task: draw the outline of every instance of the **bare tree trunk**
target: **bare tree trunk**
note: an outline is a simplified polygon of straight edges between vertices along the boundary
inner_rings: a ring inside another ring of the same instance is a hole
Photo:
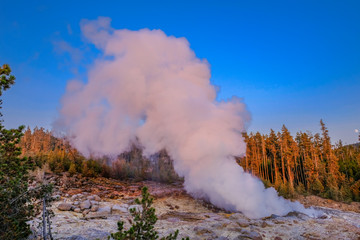
[[[51,224],[50,220],[49,213],[50,212],[46,211],[47,220],[48,228],[48,233],[51,240],[53,240],[52,234],[51,231]]]
[[[43,239],[46,240],[46,205],[45,196],[43,199]]]

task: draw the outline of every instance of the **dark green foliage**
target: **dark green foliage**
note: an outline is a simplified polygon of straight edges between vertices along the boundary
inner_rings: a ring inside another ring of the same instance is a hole
[[[155,214],[155,209],[151,206],[153,202],[153,198],[151,198],[149,193],[147,187],[143,187],[142,192],[142,200],[136,199],[134,203],[141,205],[142,209],[141,210],[134,208],[130,209],[130,212],[133,218],[133,220],[129,223],[133,225],[127,230],[124,230],[124,222],[118,222],[118,232],[111,234],[111,238],[117,240],[154,240],[159,238],[158,233],[155,231],[154,226],[157,221],[157,218]],[[179,232],[177,229],[174,233],[160,239],[163,240],[173,240],[177,239]]]
[[[33,207],[29,203],[31,198],[27,195],[23,193],[27,191],[28,170],[33,166],[27,158],[20,158],[21,151],[17,144],[19,143],[22,136],[22,131],[24,127],[22,126],[17,129],[5,129],[1,120],[0,125],[0,227],[0,239],[22,239],[27,237],[30,233],[29,227],[26,223],[33,212]],[[12,84],[14,84],[15,78],[14,76],[10,75],[11,71],[10,67],[5,64],[0,70],[0,97],[4,91],[9,89]],[[2,99],[0,101],[0,109],[1,107]]]
[[[8,64],[4,64],[0,69],[0,97],[2,94],[2,92],[10,88],[15,82],[15,77],[12,75],[10,75],[11,71],[11,70]]]
[[[29,226],[25,223],[29,220],[33,213],[33,207],[30,203],[31,198],[29,194],[25,194],[28,188],[27,179],[28,181],[28,172],[32,167],[32,163],[26,158],[20,158],[20,149],[16,147],[22,135],[21,130],[24,128],[6,130],[3,126],[0,126],[0,227],[0,239],[22,239],[26,237],[30,234]]]
[[[314,183],[310,186],[311,188],[310,190],[315,194],[319,194],[323,192],[324,192],[324,187],[320,180],[319,179],[315,179]]]
[[[28,171],[34,168],[34,162],[31,158],[21,157],[21,148],[18,146],[23,135],[24,125],[16,129],[5,129],[0,120],[0,239],[25,239],[31,232],[29,226],[26,222],[29,221],[34,214],[36,209],[35,209],[32,201],[52,192],[52,185],[41,185],[34,189],[28,189]],[[14,85],[15,77],[9,74],[12,72],[8,65],[4,65],[0,70],[0,96],[2,95],[3,91],[9,89],[13,83]],[[0,101],[0,109],[1,107],[1,99]]]

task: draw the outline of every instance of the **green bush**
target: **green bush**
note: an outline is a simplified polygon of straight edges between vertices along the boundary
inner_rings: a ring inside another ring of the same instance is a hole
[[[108,239],[123,240],[154,240],[159,238],[157,231],[155,231],[154,226],[157,221],[157,218],[155,214],[155,209],[151,206],[153,202],[153,198],[151,198],[149,193],[147,187],[142,187],[142,200],[135,199],[135,203],[141,205],[142,207],[141,211],[135,208],[130,209],[131,216],[133,217],[133,221],[129,221],[132,226],[128,230],[124,230],[124,222],[122,221],[118,222],[118,232],[111,234],[111,239],[109,235]],[[174,233],[160,239],[163,240],[176,240],[178,236],[179,232],[177,229]]]

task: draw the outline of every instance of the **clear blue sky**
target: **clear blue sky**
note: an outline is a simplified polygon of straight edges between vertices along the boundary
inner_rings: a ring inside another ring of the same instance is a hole
[[[252,115],[252,122],[249,130],[267,133],[269,129],[280,130],[283,123],[293,132],[309,130],[315,133],[319,131],[319,119],[323,119],[327,125],[334,142],[340,139],[348,143],[356,142],[357,137],[353,129],[360,128],[360,1],[175,1],[1,1],[0,27],[0,63],[10,64],[17,79],[16,85],[3,95],[3,110],[6,127],[15,127],[21,124],[50,128],[59,107],[59,100],[64,92],[67,80],[77,75],[82,75],[85,68],[98,53],[82,41],[79,25],[81,19],[94,19],[100,16],[111,17],[113,28],[125,28],[135,30],[143,28],[162,29],[166,34],[187,38],[198,57],[207,59],[211,65],[212,77],[211,81],[220,87],[219,100],[236,95],[243,98]],[[72,52],[59,51],[59,44]],[[75,68],[80,68],[80,72],[74,72]]]

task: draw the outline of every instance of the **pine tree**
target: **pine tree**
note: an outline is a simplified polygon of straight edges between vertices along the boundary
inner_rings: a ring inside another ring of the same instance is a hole
[[[25,239],[30,233],[30,229],[27,222],[33,214],[30,195],[26,194],[28,186],[27,182],[28,178],[28,171],[32,166],[31,162],[26,158],[20,158],[21,151],[18,145],[22,136],[22,131],[25,126],[21,126],[17,129],[5,129],[0,121],[0,227],[0,239]],[[15,81],[15,77],[10,75],[11,71],[10,67],[5,64],[0,70],[0,75],[1,79],[0,86],[0,95],[12,85]],[[0,106],[2,102],[0,99]]]
[[[322,156],[324,160],[326,167],[327,174],[325,180],[326,178],[326,182],[328,189],[328,197],[330,197],[336,199],[338,198],[339,191],[338,187],[339,187],[338,183],[341,177],[339,170],[338,160],[333,151],[329,134],[328,135],[328,130],[322,120],[320,120],[321,129],[322,133]]]
[[[155,208],[151,207],[153,202],[153,199],[148,192],[147,187],[142,187],[142,199],[135,199],[135,204],[141,205],[141,209],[133,208],[129,210],[133,218],[133,221],[129,221],[133,224],[128,230],[124,230],[124,222],[118,222],[118,232],[111,234],[111,238],[115,240],[154,240],[159,238],[158,234],[154,227],[154,226],[157,221],[157,217],[155,214]],[[161,238],[161,240],[176,240],[179,233],[177,229],[174,234],[171,234],[165,237]],[[187,240],[190,238],[186,238]]]

